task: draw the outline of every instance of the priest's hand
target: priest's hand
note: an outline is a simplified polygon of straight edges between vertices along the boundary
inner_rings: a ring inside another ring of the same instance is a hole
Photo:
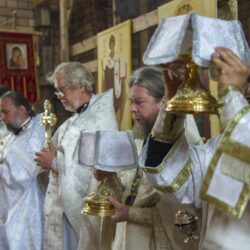
[[[109,172],[101,170],[99,170],[95,169],[94,172],[94,176],[97,181],[101,181],[105,179],[109,179],[118,174],[115,172]]]
[[[172,98],[176,93],[178,89],[180,89],[187,80],[188,78],[188,68],[187,68],[185,63],[177,60],[171,63],[163,65],[163,71],[165,83],[165,99],[168,100]]]
[[[126,204],[121,203],[112,197],[110,195],[109,200],[109,202],[114,206],[116,210],[114,215],[112,216],[111,217],[111,221],[115,223],[124,221],[128,221],[129,219],[129,206],[125,205]]]
[[[42,167],[44,169],[48,169],[48,170],[52,168],[52,164],[53,160],[56,156],[56,150],[52,143],[49,147],[50,148],[43,148],[40,152],[36,152],[35,154],[36,156],[34,160],[36,161],[38,166]]]
[[[223,88],[229,85],[232,85],[236,87],[240,90],[242,90],[243,85],[247,82],[247,78],[249,77],[250,73],[250,68],[241,61],[237,55],[233,53],[230,49],[220,47],[216,47],[218,48],[215,48],[215,53],[212,54],[212,60],[216,65],[219,70],[219,74],[218,78],[219,88]]]

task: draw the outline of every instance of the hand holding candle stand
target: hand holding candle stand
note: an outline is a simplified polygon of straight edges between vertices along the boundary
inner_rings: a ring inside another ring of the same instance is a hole
[[[128,131],[98,131],[94,132],[86,131],[82,131],[81,136],[76,153],[78,154],[79,162],[83,167],[90,167],[94,168],[95,176],[100,182],[96,189],[84,198],[84,207],[81,213],[85,214],[99,216],[110,216],[114,214],[115,210],[114,206],[109,201],[109,197],[111,196],[120,202],[123,191],[122,185],[119,180],[116,173],[123,170],[126,170],[137,167],[138,159],[136,148],[132,134]]]

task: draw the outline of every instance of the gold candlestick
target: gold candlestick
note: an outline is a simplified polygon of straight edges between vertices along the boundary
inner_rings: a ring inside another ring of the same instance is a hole
[[[41,117],[41,124],[44,126],[45,130],[45,147],[48,148],[51,142],[52,133],[51,128],[56,125],[57,119],[54,113],[51,112],[51,103],[50,101],[46,99],[44,102],[44,112],[42,116]]]
[[[98,216],[103,217],[108,216],[112,216],[115,212],[115,207],[109,202],[108,197],[111,196],[121,202],[121,192],[118,191],[119,187],[117,188],[110,180],[104,179],[98,184],[97,189],[94,190],[88,195],[84,198],[85,203],[83,208],[81,212],[81,214]]]

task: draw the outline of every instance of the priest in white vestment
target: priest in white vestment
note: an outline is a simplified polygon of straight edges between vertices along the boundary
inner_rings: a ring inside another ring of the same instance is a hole
[[[218,81],[220,99],[219,100],[220,107],[219,112],[221,123],[222,132],[219,137],[209,140],[206,144],[197,147],[189,144],[184,134],[180,135],[171,149],[158,157],[158,165],[151,165],[150,140],[144,148],[140,160],[140,165],[147,174],[148,178],[153,185],[164,194],[164,197],[172,203],[194,204],[198,208],[203,210],[202,216],[201,249],[249,249],[249,165],[249,105],[241,93],[249,75],[250,55],[250,50],[245,38],[241,23],[237,20],[229,21],[197,15],[193,12],[184,15],[163,19],[152,37],[143,58],[144,64],[155,65],[164,65],[164,70],[167,86],[177,87],[180,80],[179,59],[186,54],[192,55],[192,61],[197,65],[203,68],[215,68],[215,70],[209,70],[209,76],[214,80]],[[171,129],[165,130],[167,124],[172,124],[174,128],[179,126],[163,108],[152,131],[155,142],[155,149],[158,141],[168,143],[168,136],[172,133]]]
[[[0,196],[1,201],[0,210],[0,248],[4,250],[42,250],[43,226],[43,215],[44,195],[37,179],[38,174],[43,170],[34,162],[35,152],[41,149],[44,145],[44,129],[40,122],[40,116],[33,113],[28,102],[20,93],[14,92],[8,92],[1,97],[1,106],[0,110],[2,119],[11,133],[3,139],[3,143],[0,148]]]
[[[176,211],[184,207],[189,210],[199,215],[200,211],[193,206],[179,205],[172,204],[165,200],[161,199],[161,195],[150,183],[141,169],[137,168],[132,170],[122,171],[119,175],[125,190],[123,196],[123,204],[122,204],[111,198],[111,202],[116,206],[116,213],[112,218],[114,222],[119,222],[116,227],[116,231],[113,248],[115,250],[150,250],[165,249],[169,250],[174,249],[188,249],[193,250],[198,248],[198,242],[193,242],[188,245],[184,244],[184,236],[174,227],[174,219]],[[155,67],[144,67],[135,71],[131,77],[129,82],[131,89],[130,93],[131,109],[134,121],[134,136],[142,139],[136,139],[135,142],[139,156],[143,143],[143,138],[147,138],[153,126],[158,113],[165,101],[165,85],[162,71]],[[200,137],[196,126],[192,116],[188,116],[189,131],[189,142],[195,144],[200,142]]]
[[[37,153],[36,161],[44,168],[51,169],[50,174],[50,179],[45,200],[45,228],[44,249],[62,250],[74,250],[79,249],[94,250],[105,249],[109,250],[111,248],[113,233],[113,226],[108,218],[102,218],[93,216],[81,215],[81,211],[83,207],[83,198],[91,192],[96,186],[96,180],[93,178],[92,169],[79,164],[78,159],[74,157],[80,136],[80,130],[87,130],[93,131],[100,130],[115,130],[117,127],[113,105],[113,94],[112,89],[99,95],[93,95],[94,84],[93,77],[85,68],[81,63],[73,62],[60,64],[55,70],[52,79],[57,90],[56,94],[58,98],[67,110],[74,112],[73,116],[68,119],[59,127],[54,136],[50,151],[45,149]]]
[[[248,103],[240,91],[250,74],[250,70],[231,50],[224,48],[215,48],[216,54],[213,54],[212,60],[218,68],[219,72],[218,81],[220,92],[220,100],[223,104],[220,110],[220,116],[223,132],[220,136],[210,140],[205,145],[195,146],[188,143],[184,134],[182,134],[171,149],[161,160],[160,164],[154,168],[144,163],[151,157],[148,151],[149,144],[146,144],[143,150],[140,161],[140,165],[147,174],[148,178],[154,186],[164,194],[165,199],[172,203],[194,204],[198,208],[203,208],[203,215],[202,240],[200,244],[200,249],[213,250],[222,249],[229,250],[244,249],[249,249],[250,216],[249,203],[249,179],[250,129],[249,125],[250,119],[250,108]],[[157,138],[163,125],[159,126],[155,125],[156,135],[154,140],[164,141],[164,137]],[[169,122],[167,113],[164,110],[165,116],[158,125]],[[169,192],[170,188],[174,186],[178,186],[174,193]]]

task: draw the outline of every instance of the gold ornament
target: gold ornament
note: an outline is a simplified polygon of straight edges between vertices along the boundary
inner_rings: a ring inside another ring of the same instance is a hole
[[[181,232],[185,234],[186,238],[185,236],[184,242],[187,243],[191,242],[192,241],[198,240],[200,239],[199,234],[197,231],[198,229],[198,225],[199,219],[197,216],[193,216],[191,213],[184,211],[179,210],[176,214],[175,217],[175,225]]]
[[[203,86],[200,81],[198,73],[198,67],[193,61],[190,55],[183,55],[180,59],[186,66],[188,70],[188,79],[182,88],[178,90],[174,97],[171,98],[166,104],[166,112],[180,113],[201,114],[201,113],[216,114],[218,113],[218,109],[219,105],[218,105],[216,100]]]
[[[116,200],[121,201],[121,193],[116,186],[111,180],[107,180],[107,178],[103,179],[105,180],[100,181],[100,182],[96,190],[92,191],[89,195],[84,198],[84,202],[85,202],[84,206],[81,212],[81,214],[91,215],[103,217],[107,216],[111,216],[115,213],[115,209],[113,205],[109,202],[108,197],[111,196],[116,199]]]
[[[52,133],[51,128],[56,125],[57,119],[54,113],[51,112],[51,105],[50,101],[46,99],[44,102],[44,112],[42,116],[41,117],[41,124],[44,126],[45,130],[45,147],[48,148],[51,142]]]

